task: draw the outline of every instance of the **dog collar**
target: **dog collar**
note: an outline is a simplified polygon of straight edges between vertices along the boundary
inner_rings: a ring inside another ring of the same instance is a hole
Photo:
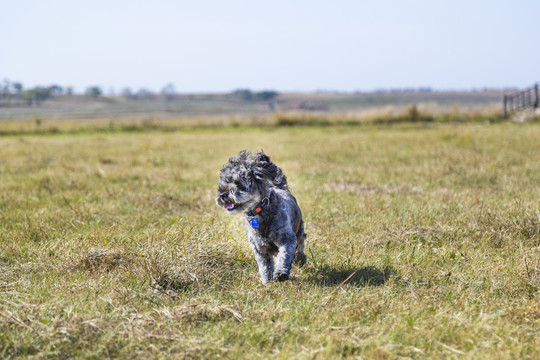
[[[261,212],[263,207],[265,207],[269,205],[270,201],[268,197],[266,197],[262,199],[259,205],[254,210],[257,214]]]
[[[250,216],[255,216],[259,214],[264,210],[262,209],[270,204],[270,201],[268,197],[266,197],[261,200],[261,201],[254,209],[247,213]]]

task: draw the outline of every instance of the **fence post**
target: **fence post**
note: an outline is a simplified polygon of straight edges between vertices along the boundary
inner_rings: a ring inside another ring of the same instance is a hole
[[[525,109],[532,107],[536,108],[540,108],[539,83],[536,83],[535,85],[528,89],[521,91],[519,91],[509,95],[503,94],[503,107],[502,111],[505,118],[509,116],[513,113],[520,110]]]
[[[538,83],[534,84],[534,107],[537,108],[538,108]]]
[[[511,99],[511,112],[514,112],[515,110],[515,100],[516,98],[513,94],[511,97],[512,101]]]

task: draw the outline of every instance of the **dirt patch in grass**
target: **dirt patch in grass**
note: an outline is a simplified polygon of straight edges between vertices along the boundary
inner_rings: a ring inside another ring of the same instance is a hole
[[[196,304],[187,304],[174,307],[166,312],[167,316],[171,318],[179,318],[185,321],[195,322],[212,321],[218,321],[228,319],[234,319],[239,322],[243,321],[242,315],[237,311],[228,306],[194,303]]]
[[[92,271],[111,271],[117,269],[126,268],[133,264],[133,258],[129,255],[111,249],[95,248],[91,248],[88,252],[78,256],[72,264],[69,266],[74,269]]]

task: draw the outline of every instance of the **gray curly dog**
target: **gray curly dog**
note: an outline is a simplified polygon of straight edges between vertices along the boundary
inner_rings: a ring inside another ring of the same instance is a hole
[[[243,149],[237,156],[231,157],[221,170],[218,191],[216,198],[217,204],[227,210],[230,214],[243,213],[245,226],[252,250],[258,265],[260,277],[263,284],[267,284],[271,280],[283,281],[289,279],[293,261],[301,266],[305,264],[307,258],[304,252],[304,241],[306,237],[302,214],[294,196],[290,192],[287,184],[287,180],[281,169],[273,163],[269,157],[263,152],[253,154]]]

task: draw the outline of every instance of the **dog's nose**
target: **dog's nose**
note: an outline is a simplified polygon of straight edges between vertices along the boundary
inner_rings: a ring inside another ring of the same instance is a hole
[[[228,192],[223,192],[219,194],[219,196],[221,199],[225,199],[228,195]]]

